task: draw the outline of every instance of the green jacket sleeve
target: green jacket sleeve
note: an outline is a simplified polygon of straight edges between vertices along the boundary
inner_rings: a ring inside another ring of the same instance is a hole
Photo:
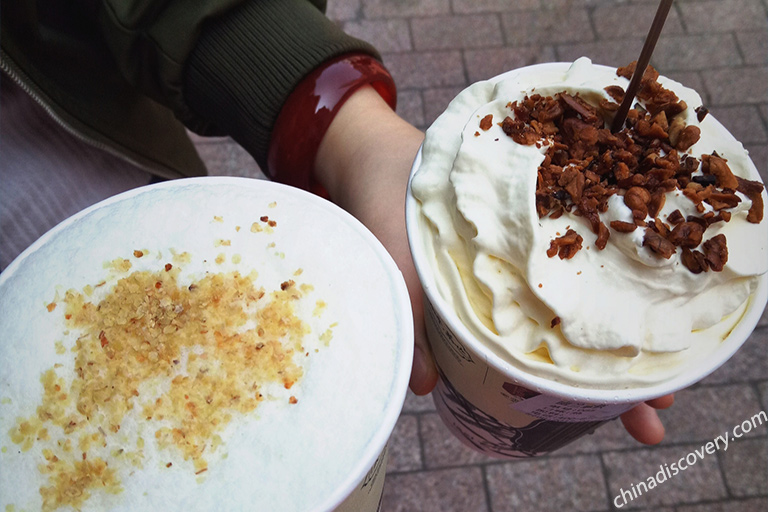
[[[264,170],[272,127],[283,103],[297,83],[307,74],[327,59],[349,52],[359,52],[379,57],[375,49],[367,43],[348,36],[323,14],[325,2],[304,0],[214,0],[194,4],[181,0],[162,2],[126,2],[118,0],[106,0],[100,16],[103,33],[125,77],[150,97],[170,107],[189,128],[201,134],[229,135],[249,151]]]

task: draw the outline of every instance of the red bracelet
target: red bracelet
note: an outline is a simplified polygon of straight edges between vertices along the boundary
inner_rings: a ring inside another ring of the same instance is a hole
[[[365,85],[371,85],[390,106],[394,110],[396,106],[396,87],[390,74],[379,61],[367,55],[353,54],[331,59],[313,71],[301,81],[289,96],[282,108],[274,125],[267,159],[269,174],[273,180],[310,191],[327,198],[327,194],[321,185],[314,180],[313,173],[314,164],[320,144],[330,124],[341,107],[354,91]]]

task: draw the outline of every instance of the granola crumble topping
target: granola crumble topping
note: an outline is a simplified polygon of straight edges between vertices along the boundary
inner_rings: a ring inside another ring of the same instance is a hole
[[[622,234],[644,228],[643,246],[658,257],[667,259],[680,250],[682,263],[693,273],[722,270],[727,261],[727,242],[722,234],[705,240],[705,232],[712,224],[730,221],[731,210],[741,202],[737,190],[753,201],[746,220],[758,224],[763,218],[762,183],[734,176],[725,159],[715,153],[697,158],[685,152],[701,137],[698,126],[686,126],[680,115],[688,106],[657,81],[658,73],[648,66],[637,96],[642,102],[629,111],[625,128],[614,134],[606,126],[624,96],[624,90],[618,86],[609,86],[605,90],[616,103],[604,99],[595,107],[579,96],[562,92],[549,97],[533,94],[507,105],[512,114],[499,123],[505,133],[520,145],[548,146],[544,160],[538,169],[536,204],[538,216],[556,218],[567,212],[586,218],[597,239],[595,245],[599,251],[604,249],[613,231]],[[668,192],[679,191],[694,203],[699,214],[685,218],[677,210],[664,221],[658,218]],[[572,229],[567,234],[553,240],[547,253],[549,257],[571,258],[582,248],[582,237]],[[608,199],[615,194],[621,195],[627,207],[632,211],[633,222],[611,221],[607,227],[599,216],[608,210]],[[631,78],[636,62],[617,70],[619,76]],[[697,117],[700,121],[709,113],[705,107],[697,107]],[[481,130],[489,121],[486,117],[480,123]]]

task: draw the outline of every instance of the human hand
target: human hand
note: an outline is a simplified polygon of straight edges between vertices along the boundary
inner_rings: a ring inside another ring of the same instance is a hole
[[[414,158],[423,139],[423,133],[396,115],[372,88],[364,87],[353,94],[340,109],[330,126],[319,148],[315,165],[315,177],[325,187],[333,201],[356,217],[379,239],[394,259],[404,277],[410,297],[413,311],[415,342],[410,388],[415,394],[424,395],[432,391],[437,381],[437,372],[426,338],[424,323],[421,286],[412,261],[406,234],[404,209],[407,183]]]
[[[413,160],[423,139],[422,133],[396,115],[372,88],[366,87],[355,93],[338,112],[319,148],[314,175],[328,191],[332,200],[355,216],[373,232],[388,250],[398,265],[405,279],[411,299],[414,317],[415,339],[414,361],[410,383],[411,390],[419,396],[431,392],[437,380],[437,371],[425,335],[421,286],[412,261],[406,235],[404,212],[406,189]],[[622,415],[622,421],[629,434],[643,444],[655,444],[661,441],[665,430],[655,410],[670,407],[674,400],[672,394],[640,405]]]
[[[658,409],[665,409],[671,406],[674,402],[674,395],[670,394],[641,404],[628,411],[621,415],[621,420],[628,433],[636,440],[641,443],[650,445],[657,444],[663,439],[665,432],[664,427],[656,411]]]

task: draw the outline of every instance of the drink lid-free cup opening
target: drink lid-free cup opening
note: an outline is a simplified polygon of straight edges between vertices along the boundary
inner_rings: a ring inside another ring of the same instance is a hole
[[[169,261],[183,270],[180,279],[200,280],[206,273],[258,272],[255,282],[269,293],[289,278],[306,285],[306,296],[311,302],[308,317],[315,337],[330,332],[329,343],[306,357],[303,377],[289,391],[299,399],[295,405],[279,399],[263,402],[251,414],[233,419],[201,482],[181,456],[168,450],[149,451],[143,469],[130,476],[124,471],[121,494],[98,496],[84,503],[82,510],[157,510],[270,509],[331,510],[344,501],[365,477],[384,448],[401,411],[409,379],[413,352],[413,332],[410,302],[403,278],[387,251],[361,223],[335,205],[304,191],[266,181],[238,178],[190,178],[144,187],[112,197],[63,221],[20,255],[0,276],[0,366],[0,431],[7,449],[0,456],[0,503],[39,509],[39,487],[47,482],[37,471],[39,442],[23,453],[6,437],[19,417],[32,417],[42,395],[41,374],[59,363],[62,377],[74,370],[63,320],[64,303],[50,312],[45,306],[63,298],[68,288],[79,290],[106,280],[105,290],[126,274],[112,276],[104,264],[119,258],[131,261],[132,270],[155,270]],[[175,461],[171,469],[151,459]],[[57,350],[56,343],[63,340],[66,351]],[[149,427],[144,435],[148,440],[155,427]]]
[[[406,222],[412,257],[425,294],[443,320],[454,334],[489,365],[521,385],[538,392],[574,401],[596,404],[626,404],[637,403],[659,397],[687,387],[699,381],[720,367],[735,353],[751,334],[760,319],[768,297],[768,275],[760,276],[757,287],[741,320],[718,348],[701,361],[695,369],[689,368],[684,372],[668,380],[651,386],[622,389],[596,389],[571,385],[536,376],[524,371],[505,360],[477,339],[461,321],[441,295],[436,284],[433,269],[424,249],[420,202],[413,196],[409,182],[406,201]],[[557,63],[535,65],[530,68],[546,69],[550,67],[561,70],[570,64]],[[411,179],[420,166],[422,155],[421,148],[416,156],[411,173]]]

